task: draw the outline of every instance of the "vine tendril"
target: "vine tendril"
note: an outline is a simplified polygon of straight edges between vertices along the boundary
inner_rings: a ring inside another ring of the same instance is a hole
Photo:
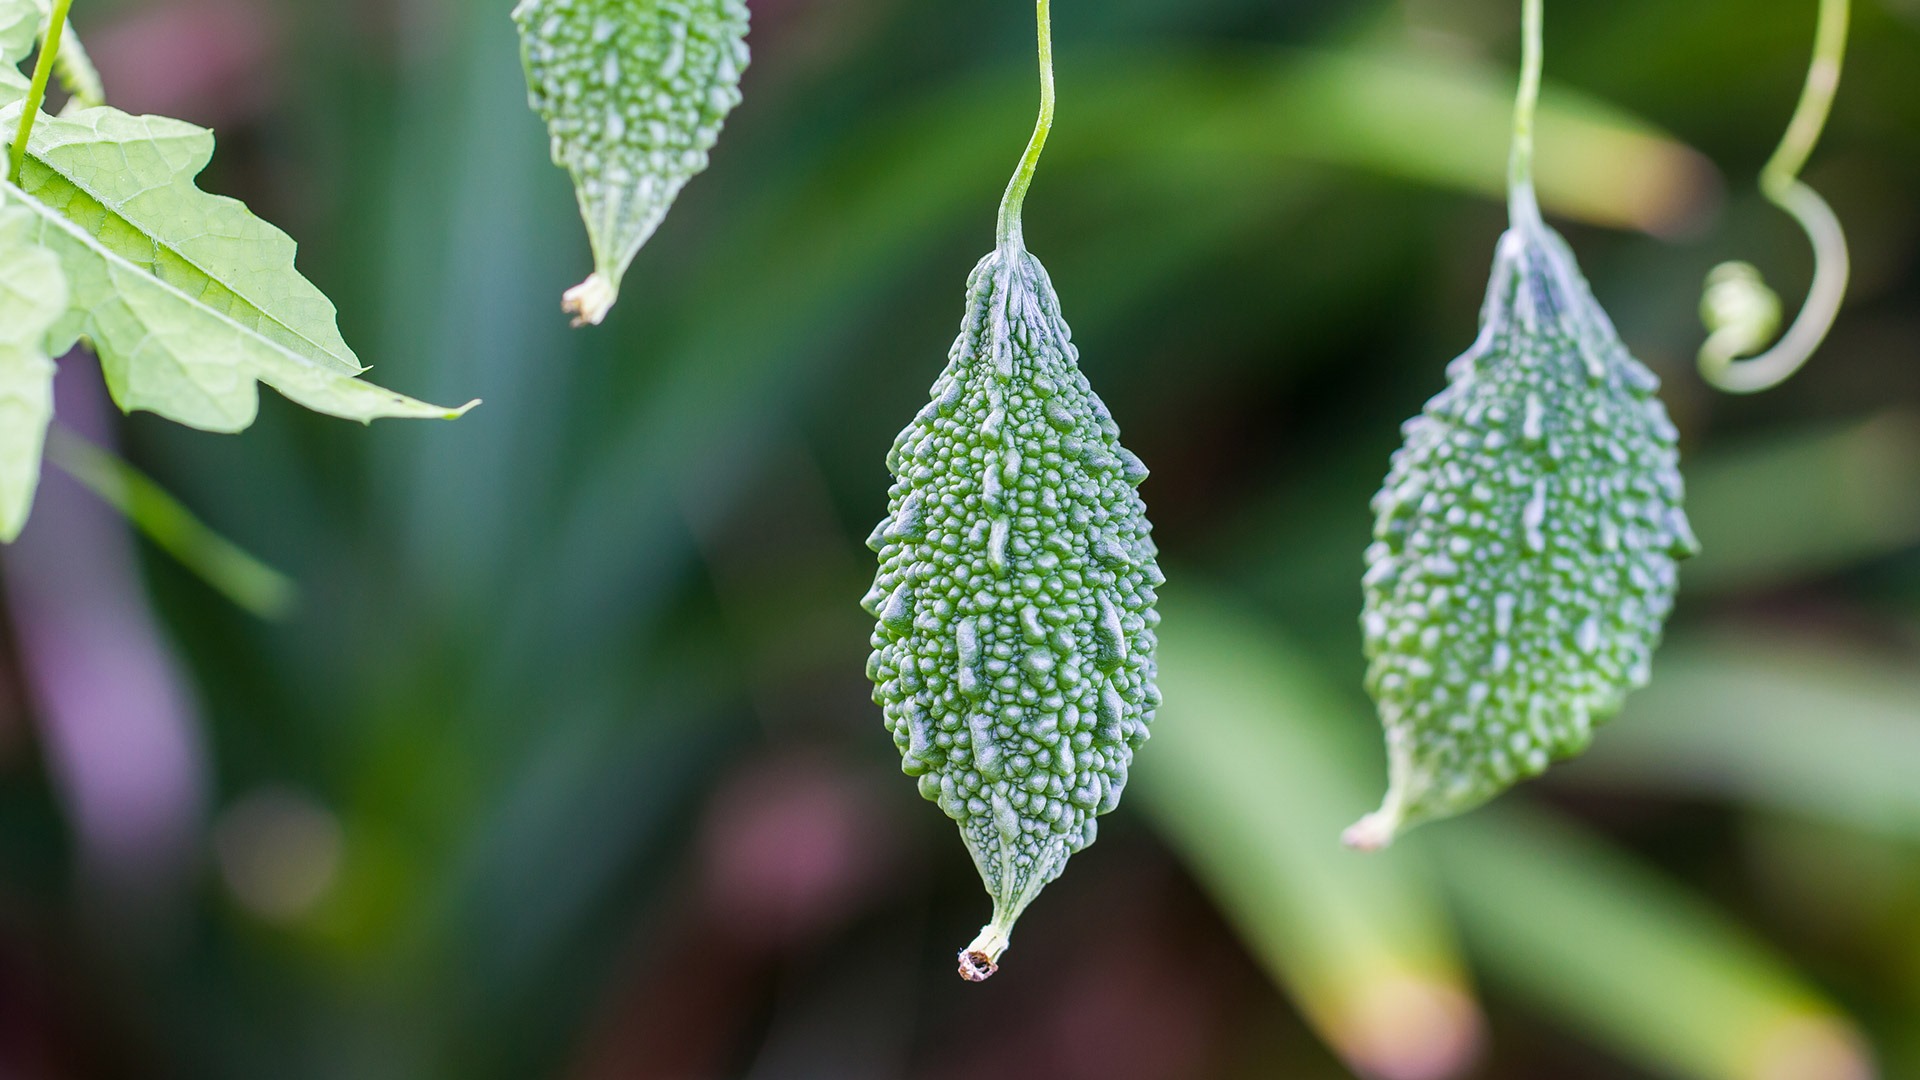
[[[1767,352],[1750,356],[1775,337],[1782,317],[1782,303],[1755,266],[1744,262],[1725,262],[1709,273],[1700,313],[1710,336],[1699,351],[1699,369],[1705,381],[1728,393],[1755,393],[1775,387],[1794,375],[1823,343],[1839,312],[1850,278],[1850,261],[1844,229],[1825,199],[1798,178],[1825,128],[1840,80],[1849,30],[1850,0],[1822,0],[1813,58],[1800,101],[1783,140],[1760,173],[1759,186],[1765,198],[1797,220],[1811,241],[1815,259],[1814,276],[1804,305],[1788,330]]]

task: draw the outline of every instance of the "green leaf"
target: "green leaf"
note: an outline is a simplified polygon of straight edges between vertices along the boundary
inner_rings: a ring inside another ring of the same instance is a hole
[[[0,62],[0,85],[14,85],[17,65],[34,51],[44,34],[52,13],[52,0],[0,0]],[[59,54],[55,57],[55,73],[70,96],[69,110],[105,104],[104,91],[97,71],[69,21],[63,33]],[[23,89],[27,82],[20,78],[18,85]]]
[[[1559,779],[1612,792],[1647,793],[1691,799],[1722,798],[1893,838],[1920,840],[1920,724],[1920,677],[1897,651],[1885,659],[1842,650],[1817,635],[1745,630],[1735,634],[1693,638],[1663,657],[1661,678],[1629,707],[1602,746]]]
[[[56,427],[47,443],[49,460],[120,513],[146,538],[236,605],[262,619],[283,618],[298,601],[298,585],[210,528],[152,479],[115,454]]]
[[[744,0],[523,0],[512,13],[520,29],[532,107],[549,125],[554,161],[572,174],[596,263],[592,277],[566,294],[565,309],[580,323],[600,324],[617,300],[624,272],[663,220],[683,187],[704,169],[727,116],[740,102],[739,83],[748,62],[749,13]]]
[[[1135,773],[1136,802],[1237,928],[1250,949],[1327,1043],[1363,1076],[1449,1077],[1468,1064],[1479,1042],[1480,1018],[1440,887],[1418,842],[1386,859],[1359,858],[1331,840],[1368,800],[1378,754],[1364,736],[1364,711],[1327,685],[1285,636],[1216,595],[1199,595],[1187,584],[1162,601],[1160,680],[1165,697],[1152,748]]]
[[[1688,508],[1706,552],[1687,568],[1687,588],[1695,594],[1762,590],[1805,580],[1899,552],[1920,542],[1920,420],[1908,412],[1890,411],[1865,419],[1778,432],[1698,458],[1689,469]]]
[[[257,412],[259,381],[314,411],[364,422],[383,417],[452,418],[465,412],[425,404],[355,378],[363,370],[338,333],[333,305],[294,269],[294,243],[236,201],[200,192],[192,183],[214,150],[210,131],[163,117],[135,117],[110,108],[90,108],[66,117],[43,117],[35,124],[20,188],[8,187],[8,195],[39,218],[31,236],[59,257],[72,289],[72,312],[56,327],[56,343],[85,335],[93,341],[115,401],[126,411],[145,410],[209,431],[234,432],[250,426]],[[0,126],[17,122],[19,103],[0,111]]]
[[[35,51],[50,10],[47,6],[34,0],[0,0],[0,85],[26,87],[27,81],[17,69],[18,65]]]
[[[1869,1053],[1855,1027],[1773,951],[1722,914],[1573,825],[1546,813],[1501,806],[1457,823],[1432,837],[1471,950],[1491,978],[1507,984],[1530,1002],[1662,1076],[1707,1080],[1758,1080],[1769,1077],[1865,1078],[1874,1075]]]
[[[46,348],[49,332],[68,306],[68,287],[57,258],[25,238],[33,222],[31,213],[17,205],[0,206],[0,543],[16,539],[27,519],[38,483],[46,434],[53,412],[53,383],[56,367]]]

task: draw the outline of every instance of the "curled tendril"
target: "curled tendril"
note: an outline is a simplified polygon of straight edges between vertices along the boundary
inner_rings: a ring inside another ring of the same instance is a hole
[[[1702,304],[1702,319],[1710,335],[1699,353],[1699,370],[1708,383],[1730,393],[1754,393],[1775,387],[1796,373],[1824,341],[1840,310],[1850,275],[1850,259],[1844,230],[1826,200],[1798,178],[1824,128],[1839,83],[1848,33],[1849,0],[1822,0],[1813,60],[1803,94],[1787,133],[1759,179],[1763,195],[1798,221],[1813,245],[1815,272],[1805,303],[1784,336],[1766,352],[1752,355],[1775,337],[1782,318],[1782,302],[1755,267],[1745,262],[1722,263],[1709,274]]]

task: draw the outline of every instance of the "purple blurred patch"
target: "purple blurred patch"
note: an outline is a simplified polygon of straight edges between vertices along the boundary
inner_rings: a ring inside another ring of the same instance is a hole
[[[100,26],[89,28],[85,41],[107,88],[111,104],[132,114],[161,114],[216,128],[236,126],[257,118],[271,106],[278,90],[280,28],[263,5],[239,0],[179,0],[140,6]]]
[[[196,864],[205,814],[208,773],[199,716],[185,677],[148,603],[130,530],[117,514],[69,478],[50,468],[43,478],[32,519],[21,539],[3,553],[6,596],[28,701],[36,717],[49,769],[77,838],[82,876],[114,916],[141,922],[170,908]],[[61,420],[98,442],[108,433],[105,397],[97,368],[76,352],[63,361],[56,385],[56,411]]]
[[[832,931],[870,902],[898,848],[890,829],[875,826],[886,819],[858,777],[810,755],[800,755],[747,764],[734,774],[714,795],[700,835],[701,884],[707,913],[720,929],[751,947],[782,950]]]

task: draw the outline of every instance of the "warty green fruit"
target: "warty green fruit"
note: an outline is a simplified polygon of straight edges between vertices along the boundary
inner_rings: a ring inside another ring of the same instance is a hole
[[[600,324],[617,301],[624,272],[664,219],[687,182],[706,169],[728,114],[742,101],[739,85],[749,61],[749,10],[744,0],[520,0],[512,14],[520,30],[531,105],[550,127],[553,161],[571,173],[596,262],[593,275],[565,295],[564,307],[581,324]]]
[[[1476,344],[1449,367],[1450,385],[1405,426],[1405,440],[1373,505],[1376,521],[1364,579],[1367,682],[1386,731],[1391,787],[1381,808],[1348,831],[1348,844],[1380,848],[1410,826],[1466,811],[1588,745],[1596,725],[1615,714],[1630,691],[1644,685],[1678,586],[1677,564],[1699,548],[1684,513],[1675,429],[1657,395],[1658,379],[1629,354],[1592,294],[1564,240],[1540,220],[1530,189],[1520,193],[1512,228],[1501,238]]]
[[[1013,238],[979,263],[970,278],[965,324],[928,404],[898,436],[887,462],[894,477],[889,512],[868,541],[880,556],[880,571],[862,606],[877,619],[868,671],[907,774],[918,778],[920,792],[955,820],[993,902],[993,919],[961,957],[961,975],[976,981],[992,975],[1019,914],[1096,834],[1096,818],[1119,804],[1135,750],[1145,741],[1160,696],[1155,685],[1155,589],[1164,582],[1139,488],[1149,472],[1119,441],[1119,428],[1084,376],[1054,289],[1041,263]]]

